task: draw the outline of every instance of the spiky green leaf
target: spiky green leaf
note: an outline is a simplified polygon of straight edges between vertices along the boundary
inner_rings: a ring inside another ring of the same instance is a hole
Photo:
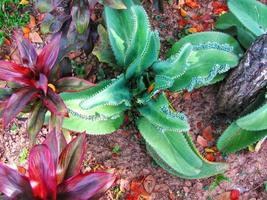
[[[63,123],[63,127],[75,131],[85,131],[91,134],[101,134],[110,133],[118,129],[123,121],[123,112],[130,106],[130,102],[131,96],[127,87],[126,86],[126,81],[122,75],[116,79],[108,81],[104,81],[98,85],[87,90],[81,92],[73,93],[62,93],[61,96],[64,102],[68,109],[70,117],[65,119]]]
[[[193,144],[186,138],[187,136],[181,133],[177,133],[170,131],[163,131],[159,128],[150,123],[146,118],[142,118],[138,120],[138,127],[141,133],[148,145],[151,154],[158,164],[166,170],[173,174],[183,178],[193,179],[196,178],[202,178],[214,175],[222,172],[226,169],[226,165],[221,163],[211,163],[203,159],[196,151],[195,147],[191,148]]]
[[[160,44],[158,34],[157,32],[151,32],[147,15],[143,7],[137,5],[133,5],[132,1],[125,1],[128,9],[124,10],[116,10],[106,7],[105,8],[105,18],[111,46],[118,65],[126,69],[127,68],[126,76],[127,80],[133,76],[139,75],[147,68],[155,62],[158,56]]]
[[[185,115],[183,113],[179,113],[174,111],[170,109],[168,100],[164,94],[161,94],[158,98],[157,100],[152,100],[142,107],[138,109],[142,116],[147,119],[150,123],[158,127],[163,131],[184,132],[189,130],[189,124],[187,123],[187,119]]]
[[[226,153],[232,153],[240,150],[245,148],[261,139],[267,135],[267,130],[259,131],[249,131],[242,129],[234,122],[227,128],[219,139],[217,145],[218,149],[223,152]]]
[[[264,105],[255,111],[243,117],[239,118],[236,122],[237,125],[243,129],[251,131],[258,131],[267,129],[267,104]]]
[[[228,6],[230,10],[240,22],[241,23],[254,34],[257,36],[259,36],[267,32],[267,22],[266,18],[267,12],[267,6],[266,6],[258,1],[252,0],[245,0],[239,1],[233,0],[229,0],[228,2]]]
[[[169,89],[173,91],[178,91],[186,89],[190,91],[195,88],[210,84],[214,82],[213,80],[217,81],[223,79],[222,75],[230,69],[238,64],[239,59],[243,52],[237,41],[232,37],[226,34],[221,33],[217,32],[203,32],[201,33],[193,34],[186,37],[175,43],[173,47],[168,51],[167,55],[171,61],[173,57],[181,57],[178,63],[167,70],[169,65],[165,64],[165,71],[163,65],[160,69],[155,63],[155,67],[156,72],[166,76],[166,75],[170,76],[174,81],[173,86]],[[179,71],[178,74],[172,73],[169,70],[173,68]],[[185,68],[185,72],[181,74],[178,69],[182,72]],[[191,49],[188,44],[192,45]]]

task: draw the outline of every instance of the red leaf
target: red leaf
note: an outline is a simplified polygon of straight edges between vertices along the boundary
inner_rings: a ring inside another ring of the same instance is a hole
[[[33,70],[31,71],[35,71],[34,67],[36,63],[37,58],[37,54],[34,47],[33,46],[30,41],[26,39],[22,36],[19,34],[15,32],[15,34],[16,42],[18,46],[18,50],[19,50],[22,63],[27,65],[28,66]]]
[[[36,83],[36,88],[40,89],[44,92],[45,96],[47,94],[48,86],[48,80],[46,76],[47,75],[45,75],[42,73],[39,74],[39,79]]]
[[[15,170],[8,167],[0,163],[0,192],[4,193],[6,196],[12,199],[26,199],[31,200],[35,199],[33,197],[31,186],[30,183],[27,178],[23,175],[19,173]]]
[[[178,22],[179,26],[183,27],[188,24],[188,21],[184,19],[182,19],[178,20]]]
[[[60,155],[57,168],[57,182],[60,183],[64,180],[65,180],[73,176],[79,175],[80,171],[81,165],[84,158],[84,154],[86,149],[86,138],[85,133],[79,135],[68,144],[65,148]]]
[[[49,149],[52,154],[53,159],[55,164],[55,166],[57,166],[59,155],[60,157],[60,154],[63,150],[66,147],[67,143],[64,136],[62,132],[56,132],[56,131],[55,127],[53,130],[48,133],[45,141],[44,142],[49,148]]]
[[[71,178],[59,185],[58,190],[58,195],[59,199],[70,200],[77,199],[89,199],[95,197],[101,193],[105,191],[113,184],[115,180],[115,176],[111,173],[103,172],[96,172],[92,173],[87,173],[79,175],[76,176]]]
[[[47,113],[47,108],[43,106],[41,101],[38,101],[35,105],[34,103],[34,107],[29,118],[28,119],[27,128],[31,141],[33,141],[34,143],[37,134],[39,133],[44,123],[45,117],[46,111]]]
[[[212,132],[212,127],[211,126],[207,126],[202,132],[202,136],[209,142],[213,141],[214,139],[212,134],[213,130]]]
[[[201,145],[201,146],[205,148],[206,147],[208,146],[208,141],[201,136],[198,136],[197,139],[197,143]]]
[[[60,79],[56,81],[56,87],[59,93],[64,92],[76,92],[90,88],[91,87],[96,85],[88,81],[74,77],[65,77]]]
[[[199,4],[198,4],[197,0],[186,0],[185,3],[187,6],[194,9],[195,8],[199,8]]]
[[[216,161],[215,160],[213,153],[207,153],[205,157],[208,161],[212,162]]]
[[[21,65],[19,65],[15,63],[4,61],[0,61],[0,79],[6,81],[11,81],[20,84],[28,86],[30,86],[34,84],[34,81],[30,78],[34,76],[33,75],[32,71],[28,68]]]
[[[13,93],[11,97],[9,98],[3,114],[3,122],[5,128],[15,116],[16,117],[18,113],[19,113],[25,108],[28,103],[36,97],[37,93],[37,91],[36,91],[31,88],[26,87],[18,90],[17,92]]]
[[[231,191],[230,198],[232,200],[239,200],[240,191],[235,189]]]
[[[63,116],[68,117],[68,112],[67,108],[64,103],[60,96],[49,88],[48,87],[48,92],[46,98],[44,99],[43,100],[44,105],[54,114],[59,116]]]
[[[29,163],[29,168],[28,170],[29,174],[33,187],[34,196],[43,199],[48,199],[55,200],[56,198],[57,189],[56,178],[56,172],[54,163],[52,155],[47,146],[43,144],[39,145],[34,146],[30,152],[28,161]]]
[[[47,76],[49,76],[50,72],[54,65],[57,59],[59,51],[60,42],[61,34],[59,34],[55,36],[55,37],[50,43],[43,48],[42,52],[38,55],[36,67],[38,71],[43,73]]]

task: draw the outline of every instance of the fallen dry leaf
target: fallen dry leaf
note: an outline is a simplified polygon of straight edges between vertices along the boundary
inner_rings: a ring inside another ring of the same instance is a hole
[[[22,30],[24,34],[26,34],[30,33],[30,28],[26,27],[22,27]]]
[[[198,136],[197,139],[197,143],[203,147],[204,147],[204,148],[208,146],[208,141],[204,138],[202,136]]]
[[[181,7],[185,4],[185,0],[179,0],[178,2],[178,6]]]
[[[194,9],[194,8],[198,8],[199,6],[198,2],[196,1],[198,0],[186,0],[185,3],[187,6]]]
[[[23,34],[23,37],[27,39],[29,39],[29,33],[25,33],[27,34]]]
[[[213,153],[207,153],[205,157],[208,161],[213,162],[215,161],[215,157],[214,157]]]
[[[187,12],[182,8],[180,10],[180,14],[182,17],[186,17],[187,16]]]
[[[143,183],[144,189],[147,191],[145,192],[152,193],[154,189],[156,184],[156,180],[155,179],[152,175],[148,175],[144,180]]]
[[[28,5],[29,3],[29,1],[27,0],[21,0],[19,4],[22,5]]]
[[[239,190],[235,189],[233,190],[231,190],[230,199],[233,200],[239,200],[240,192]]]
[[[32,29],[33,28],[36,26],[36,20],[34,16],[30,15],[30,21],[28,25],[28,27]]]
[[[231,198],[231,192],[224,192],[220,194],[214,197],[213,196],[213,200],[231,200],[230,196]]]
[[[212,133],[213,131],[212,132],[212,127],[211,126],[207,126],[202,132],[202,136],[209,142],[214,140]]]
[[[9,39],[5,38],[4,43],[6,46],[10,46],[11,45],[11,41]]]
[[[198,32],[197,28],[193,27],[191,28],[190,29],[189,27],[188,32],[193,33],[194,33]]]
[[[36,32],[32,32],[30,33],[29,34],[29,38],[31,42],[36,43],[43,43],[43,41],[39,34]]]

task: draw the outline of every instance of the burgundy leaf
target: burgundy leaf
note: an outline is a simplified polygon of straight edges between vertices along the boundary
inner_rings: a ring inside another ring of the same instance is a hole
[[[48,92],[46,98],[44,99],[43,100],[44,105],[51,111],[51,113],[55,114],[55,115],[68,117],[68,112],[67,108],[64,103],[60,96],[49,88],[48,87]]]
[[[17,92],[13,93],[11,97],[9,98],[3,114],[3,124],[5,128],[15,116],[16,117],[18,113],[22,111],[27,105],[27,104],[37,96],[37,91],[36,91],[31,88],[26,87],[18,90]]]
[[[2,118],[3,113],[7,103],[7,101],[0,101],[0,117]],[[0,127],[2,128],[1,125]]]
[[[72,17],[73,22],[74,21],[77,31],[79,34],[83,34],[88,28],[90,20],[90,10],[88,9],[89,5],[88,6],[88,1],[74,1],[74,3],[72,7],[71,13]]]
[[[59,51],[59,47],[60,43],[61,34],[57,34],[52,41],[43,48],[42,52],[38,55],[36,67],[38,71],[43,73],[47,76],[49,76],[50,72],[54,65],[57,59]]]
[[[44,92],[45,96],[47,94],[48,84],[48,80],[46,76],[47,75],[45,75],[42,73],[39,74],[39,79],[36,83],[36,87],[39,89],[40,89]]]
[[[37,54],[34,47],[33,46],[29,40],[25,39],[22,35],[15,32],[15,34],[16,42],[18,46],[18,50],[19,50],[22,63],[28,66],[33,70],[31,71],[35,71],[35,69],[34,67],[36,63],[37,59]]]
[[[54,66],[51,72],[49,77],[49,81],[53,83],[57,80],[62,77],[65,77],[72,76],[72,69],[71,60],[67,57],[66,57],[61,60],[60,61],[57,65]]]
[[[45,115],[47,111],[46,106],[45,108],[42,104],[42,102],[38,101],[40,102],[37,102],[28,120],[27,126],[27,130],[28,130],[31,141],[35,141],[35,138],[36,136],[40,131],[44,123],[45,117]]]
[[[96,85],[88,81],[74,77],[66,77],[59,79],[55,84],[57,89],[59,93],[64,92],[76,92],[87,89],[93,86],[95,86]]]
[[[60,155],[57,168],[57,182],[58,184],[67,179],[71,177],[79,174],[80,172],[81,165],[84,158],[84,154],[86,149],[86,138],[85,133],[79,135],[67,145]]]
[[[33,75],[32,71],[28,68],[21,65],[19,65],[15,63],[4,61],[0,61],[0,80],[9,81],[28,86],[30,86],[34,84],[34,81],[30,78],[34,76]]]
[[[96,172],[90,173],[91,172],[79,175],[72,177],[58,186],[58,199],[61,200],[74,200],[72,199],[79,200],[84,200],[92,198],[99,195],[101,193],[105,192],[114,182],[116,178],[115,177],[113,173],[103,172]]]
[[[0,192],[4,193],[6,196],[12,199],[30,200],[34,199],[33,196],[31,187],[30,183],[27,178],[21,174],[19,174],[16,170],[12,169],[5,165],[0,163]]]
[[[66,147],[67,143],[64,136],[62,132],[57,132],[56,129],[54,129],[48,133],[45,142],[44,140],[44,144],[45,144],[49,147],[50,151],[52,154],[55,165],[56,167],[57,165],[58,159],[60,155],[60,154],[63,150]]]
[[[41,199],[48,199],[55,200],[57,192],[56,175],[55,167],[52,155],[48,148],[45,144],[40,144],[42,145],[38,145],[34,146],[30,152],[28,161],[29,165],[28,171],[31,182],[33,189],[34,196]]]
[[[49,132],[53,130],[54,128],[56,131],[57,132],[62,132],[62,124],[64,120],[64,117],[56,115],[52,113],[51,114],[51,115],[49,119],[48,126],[49,124],[48,128]]]

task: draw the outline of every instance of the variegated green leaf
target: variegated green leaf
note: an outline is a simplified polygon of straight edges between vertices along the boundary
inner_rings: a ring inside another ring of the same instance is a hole
[[[191,179],[198,178],[202,178],[214,175],[222,172],[226,169],[226,165],[221,163],[211,163],[206,161],[202,158],[199,155],[191,145],[190,143],[182,133],[178,133],[170,131],[163,131],[159,128],[150,123],[146,118],[142,118],[138,120],[138,127],[142,135],[150,148],[150,152],[152,156],[156,161],[159,165],[168,171],[178,176]]]
[[[124,10],[116,10],[106,7],[105,8],[105,17],[110,43],[118,65],[126,69],[126,78],[128,79],[133,76],[140,75],[144,70],[150,66],[155,62],[158,57],[159,49],[160,45],[158,33],[151,31],[147,15],[143,7],[137,5],[133,5],[132,1],[127,0],[125,2],[128,9]]]
[[[157,75],[161,75],[168,76],[173,79],[173,84],[170,90],[175,91],[180,91],[186,89],[190,91],[195,88],[210,84],[218,81],[223,79],[223,75],[231,68],[237,65],[240,57],[243,53],[241,48],[235,39],[228,35],[222,33],[216,32],[203,32],[201,33],[193,34],[186,37],[182,39],[174,45],[171,49],[167,54],[169,58],[165,61],[165,71],[163,66],[164,62],[159,63],[155,63],[153,67],[156,71]],[[168,60],[172,60],[176,57],[181,59],[174,65],[167,65]],[[168,66],[172,66],[168,69]],[[175,72],[176,69],[177,75]]]
[[[126,82],[123,76],[121,76],[116,79],[109,81],[105,81],[94,87],[84,91],[75,93],[62,93],[61,96],[68,109],[70,117],[65,119],[63,123],[63,127],[75,131],[86,131],[91,134],[101,134],[110,133],[118,129],[123,120],[123,112],[130,106],[130,102],[131,96],[127,87],[126,86]]]
[[[147,119],[150,123],[162,130],[163,132],[165,131],[182,132],[188,131],[190,128],[186,117],[183,113],[179,113],[174,111],[170,109],[168,100],[164,94],[162,94],[156,99],[158,100],[152,100],[142,107],[138,109],[142,116]]]

